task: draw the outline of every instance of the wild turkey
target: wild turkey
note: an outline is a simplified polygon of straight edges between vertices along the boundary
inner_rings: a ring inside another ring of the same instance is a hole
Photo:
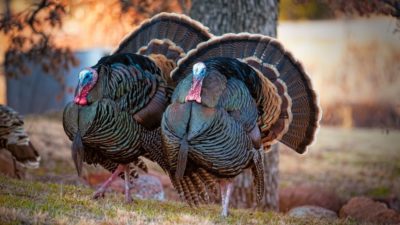
[[[208,40],[211,36],[206,27],[184,15],[161,13],[143,23],[133,32],[124,39],[112,55],[103,58],[95,65],[85,69],[80,72],[74,100],[65,107],[63,118],[63,123],[66,134],[73,141],[72,150],[72,155],[78,174],[81,175],[82,161],[91,164],[99,164],[114,174],[95,192],[94,198],[103,197],[106,189],[117,176],[121,175],[125,180],[125,197],[128,202],[132,200],[129,194],[129,185],[130,179],[137,177],[136,166],[146,170],[145,165],[138,156],[147,157],[157,162],[165,169],[161,154],[161,135],[160,126],[162,114],[170,101],[173,84],[169,78],[170,71],[176,67],[176,62],[199,43]]]
[[[24,167],[31,168],[35,168],[39,167],[40,157],[38,153],[32,144],[24,128],[24,122],[22,118],[18,114],[18,113],[11,108],[7,106],[0,104],[0,150],[8,150],[14,158],[16,162]]]
[[[180,81],[173,94],[171,102],[164,114],[161,127],[164,152],[173,184],[181,196],[194,205],[208,201],[208,192],[215,189],[216,182],[220,185],[222,200],[222,216],[227,216],[229,199],[233,187],[232,179],[247,168],[251,168],[254,176],[257,200],[261,201],[264,191],[264,185],[262,153],[263,149],[267,149],[278,140],[299,153],[304,153],[313,140],[318,124],[320,112],[316,96],[308,76],[299,62],[274,39],[261,35],[242,33],[240,34],[229,34],[213,38],[201,44],[178,62],[178,66],[171,74],[173,81]]]

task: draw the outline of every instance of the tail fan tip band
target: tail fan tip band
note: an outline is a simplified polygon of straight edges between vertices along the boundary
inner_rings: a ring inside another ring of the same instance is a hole
[[[260,72],[274,84],[282,100],[281,113],[276,123],[272,125],[268,132],[263,132],[263,142],[269,144],[278,140],[299,153],[304,153],[309,145],[314,141],[314,136],[317,131],[321,117],[321,110],[319,106],[317,94],[315,93],[311,80],[304,70],[303,66],[293,57],[291,53],[284,49],[281,43],[273,38],[258,34],[241,33],[237,34],[226,34],[218,37],[214,37],[207,41],[199,44],[196,49],[189,51],[186,55],[178,61],[178,65],[171,73],[171,77],[174,81],[178,81],[182,79],[191,72],[192,67],[195,63],[200,62],[213,57],[229,57],[238,59],[245,62],[258,72]]]

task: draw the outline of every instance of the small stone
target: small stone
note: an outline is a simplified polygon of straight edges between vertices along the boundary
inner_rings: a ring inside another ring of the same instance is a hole
[[[135,195],[136,198],[143,199],[152,199],[161,201],[165,200],[165,196],[164,192],[163,187],[160,181],[157,177],[149,175],[140,175],[138,179],[135,179],[133,183],[132,184],[130,192]]]
[[[389,196],[391,197],[377,198],[373,198],[374,201],[385,203],[388,207],[389,208],[394,210],[400,213],[400,199],[398,197],[394,196]]]
[[[286,212],[295,207],[307,205],[312,205],[317,206],[331,210],[337,212],[339,211],[342,205],[342,200],[338,197],[336,193],[332,191],[322,187],[315,186],[301,185],[303,186],[291,187],[285,188],[280,190],[279,195],[279,207],[281,212]]]
[[[337,219],[338,217],[336,213],[334,211],[317,206],[314,206],[308,205],[306,206],[302,206],[296,207],[290,210],[287,214],[288,215],[294,217],[301,218],[305,218],[309,217],[321,219]]]
[[[140,174],[138,178],[133,180],[131,184],[130,192],[134,198],[143,199],[152,199],[161,201],[165,200],[165,195],[164,190],[162,184],[159,179],[155,176],[150,175]],[[105,181],[108,179],[111,174],[109,173],[92,173],[87,176],[86,179],[90,186],[98,188]],[[125,181],[119,177],[110,185],[110,189],[114,191],[124,193]]]
[[[348,217],[353,218],[359,221],[370,222],[381,224],[396,224],[400,223],[400,214],[394,210],[388,208],[386,204],[379,202],[373,201],[372,199],[365,197],[354,197],[345,205],[341,208],[340,213],[340,218],[346,218]]]

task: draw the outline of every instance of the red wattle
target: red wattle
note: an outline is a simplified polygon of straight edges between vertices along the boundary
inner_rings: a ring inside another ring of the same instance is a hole
[[[186,103],[188,101],[196,101],[197,103],[201,103],[201,94],[202,84],[202,80],[193,80],[192,85],[188,93],[188,94],[185,99]]]
[[[85,98],[81,98],[79,102],[79,105],[87,105],[87,99]]]
[[[86,105],[88,104],[87,100],[87,96],[89,91],[91,87],[88,85],[86,85],[86,86],[81,89],[83,90],[80,90],[77,94],[74,99],[74,102],[79,105]]]
[[[87,104],[87,100],[86,97],[78,96],[77,95],[74,99],[74,103],[80,105],[85,105]]]

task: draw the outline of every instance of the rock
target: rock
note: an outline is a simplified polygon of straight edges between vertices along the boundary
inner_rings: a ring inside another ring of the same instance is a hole
[[[165,196],[162,185],[160,181],[157,177],[149,175],[140,175],[139,178],[134,181],[132,185],[131,191],[137,198],[142,199],[153,199],[162,201],[165,200]]]
[[[155,177],[159,179],[161,183],[164,188],[169,187],[173,188],[172,182],[171,181],[169,177],[169,176],[164,173],[156,172],[157,171],[153,171],[149,170],[147,174]]]
[[[148,175],[151,175],[157,177],[160,181],[162,185],[166,199],[174,201],[180,201],[181,199],[173,186],[169,177],[169,176],[164,173],[161,173],[153,170],[149,170],[151,171],[148,171]]]
[[[281,212],[286,212],[293,208],[298,206],[311,205],[317,206],[331,210],[335,212],[338,212],[342,205],[342,201],[333,191],[327,190],[323,188],[315,186],[307,186],[303,185],[303,186],[284,188],[280,190],[279,197],[279,206]]]
[[[394,210],[388,208],[386,204],[380,202],[376,202],[366,197],[354,197],[345,205],[341,208],[340,213],[340,218],[345,218],[350,217],[355,219],[359,221],[370,222],[381,224],[389,224],[400,223],[400,214]]]
[[[400,199],[395,196],[389,196],[391,197],[379,198],[373,198],[374,201],[376,201],[384,203],[388,206],[388,208],[392,209],[398,212],[400,212]]]
[[[132,182],[130,191],[134,198],[145,199],[152,199],[161,201],[165,200],[165,195],[163,187],[159,179],[155,176],[141,174],[138,179],[136,179]],[[93,187],[98,188],[104,181],[108,179],[111,174],[109,173],[93,173],[87,175],[86,178],[87,182]],[[124,180],[118,177],[115,181],[111,184],[110,189],[114,191],[124,193]]]
[[[309,217],[321,219],[337,219],[338,217],[336,213],[334,211],[317,206],[308,205],[306,206],[302,206],[293,208],[286,214],[293,217],[304,218]]]

